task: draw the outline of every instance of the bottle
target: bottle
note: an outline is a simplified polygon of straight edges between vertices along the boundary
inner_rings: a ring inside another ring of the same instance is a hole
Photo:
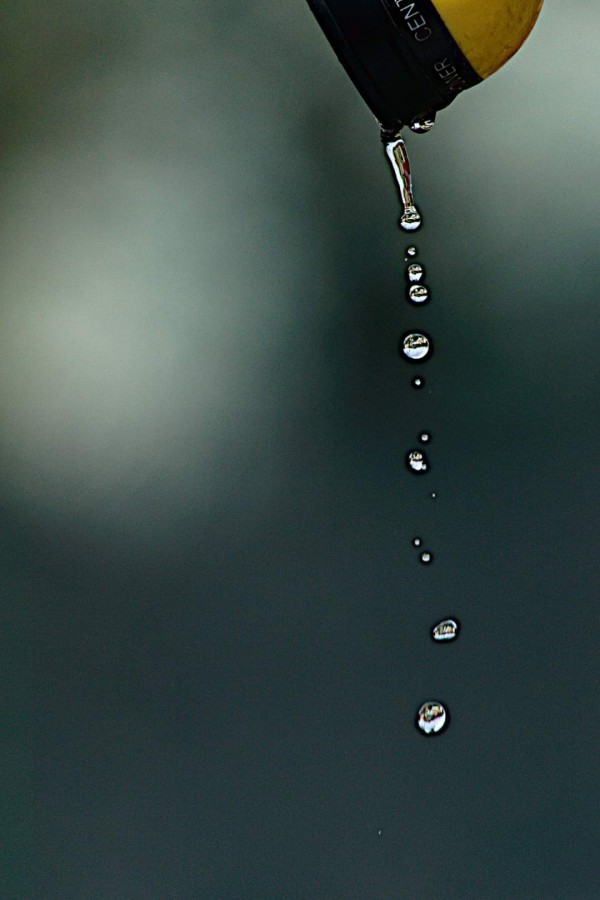
[[[447,106],[464,90],[476,85],[494,73],[516,53],[531,31],[541,10],[542,0],[383,0],[308,0],[309,5],[343,65],[385,132],[396,133],[406,124],[417,131],[426,131],[433,124],[437,112]]]

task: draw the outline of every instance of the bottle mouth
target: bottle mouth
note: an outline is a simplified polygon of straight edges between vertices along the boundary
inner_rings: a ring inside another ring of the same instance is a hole
[[[402,0],[308,0],[309,5],[342,64],[365,101],[385,131],[391,133],[398,132],[403,126],[435,118],[436,113],[450,104],[455,97],[464,90],[482,81],[465,56],[445,25],[432,0],[409,2]]]

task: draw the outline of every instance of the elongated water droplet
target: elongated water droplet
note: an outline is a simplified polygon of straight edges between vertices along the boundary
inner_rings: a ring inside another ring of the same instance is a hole
[[[425,565],[429,565],[433,563],[433,554],[428,551],[424,551],[420,556],[420,560],[421,564]]]
[[[447,721],[447,713],[442,703],[438,701],[430,701],[423,704],[418,711],[417,720],[418,727],[425,735],[431,735],[440,733],[446,725]]]
[[[418,254],[418,250],[416,246],[412,246],[407,247],[406,252],[406,257],[411,258],[415,258]]]
[[[409,282],[413,283],[417,283],[421,282],[425,274],[425,271],[422,265],[418,263],[411,263],[407,268],[407,275]]]
[[[457,638],[460,630],[458,622],[453,619],[447,619],[437,624],[432,630],[432,636],[434,641],[441,642],[453,641]]]
[[[419,436],[419,438],[420,442],[425,443],[429,443],[431,440],[431,433],[427,432],[422,432]]]
[[[392,167],[399,189],[403,208],[403,212],[400,219],[400,225],[403,230],[410,232],[418,230],[422,223],[421,215],[414,202],[410,164],[405,144],[402,138],[398,134],[394,139],[385,143],[385,150]]]
[[[426,335],[422,333],[409,333],[402,338],[401,343],[402,352],[406,358],[413,362],[420,362],[426,359],[430,354],[432,350],[432,343],[430,338]]]
[[[415,389],[419,390],[425,388],[426,380],[422,377],[416,376],[411,380],[411,384]]]
[[[408,298],[411,303],[420,305],[429,301],[430,297],[430,293],[428,288],[426,285],[414,284],[409,289]]]
[[[412,543],[414,547],[419,548],[422,544],[422,538],[418,537],[414,537]]]
[[[423,452],[419,450],[412,450],[407,455],[407,465],[410,471],[416,474],[423,474],[429,470],[429,464],[427,458]]]

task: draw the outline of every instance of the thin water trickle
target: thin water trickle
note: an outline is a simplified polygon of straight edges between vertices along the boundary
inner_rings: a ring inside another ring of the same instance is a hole
[[[425,273],[424,267],[419,263],[411,263],[407,268],[407,275],[409,282],[413,283],[417,283],[421,282],[424,277]]]
[[[426,735],[431,735],[440,733],[446,725],[447,721],[447,713],[442,703],[438,701],[430,701],[423,704],[420,708],[417,715],[417,724],[419,729]]]
[[[405,335],[402,339],[401,346],[402,352],[406,358],[413,362],[420,362],[426,359],[430,355],[432,348],[432,343],[430,338],[426,335],[422,333],[412,333]]]
[[[403,210],[400,220],[400,225],[403,230],[410,232],[418,230],[422,223],[422,218],[414,200],[410,164],[405,143],[400,136],[396,135],[392,140],[385,142],[385,150],[392,167],[399,189]]]
[[[446,642],[456,640],[458,636],[460,628],[458,622],[453,619],[448,619],[438,623],[432,630],[432,636],[434,641],[439,642]]]
[[[409,287],[408,297],[409,301],[414,304],[423,304],[429,301],[430,297],[430,293],[428,288],[426,285],[414,284]]]
[[[407,455],[407,465],[410,471],[416,474],[423,474],[429,470],[429,464],[426,456],[421,450],[412,450]]]
[[[415,120],[410,126],[411,131],[417,134],[422,134],[427,133],[432,130],[435,125],[435,116],[431,116],[420,119]]]

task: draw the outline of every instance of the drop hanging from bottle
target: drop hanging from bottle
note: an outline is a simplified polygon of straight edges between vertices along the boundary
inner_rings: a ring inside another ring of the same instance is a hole
[[[391,164],[398,186],[403,207],[403,212],[400,219],[400,226],[404,231],[411,232],[418,230],[422,223],[422,217],[415,203],[413,195],[412,180],[409,158],[404,140],[397,134],[390,138],[390,132],[382,132],[382,138],[384,142],[386,154]]]

